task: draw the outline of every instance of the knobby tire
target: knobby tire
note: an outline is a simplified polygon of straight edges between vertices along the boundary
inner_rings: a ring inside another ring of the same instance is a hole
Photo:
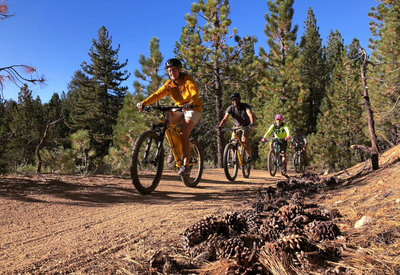
[[[229,181],[233,181],[236,179],[238,172],[237,149],[235,144],[229,143],[225,146],[225,147],[223,155],[223,164],[224,170],[226,177]]]
[[[132,182],[136,189],[143,195],[147,195],[154,191],[158,185],[162,175],[164,161],[164,149],[161,145],[161,150],[157,156],[157,146],[160,141],[159,135],[152,131],[146,131],[139,136],[134,146],[132,153],[130,166],[130,170]]]
[[[191,151],[190,155],[189,164],[191,168],[190,174],[181,176],[181,179],[184,184],[188,187],[193,187],[193,188],[197,186],[201,179],[204,167],[204,162],[203,151],[200,145],[197,141],[193,140],[191,140],[192,145],[191,146]]]
[[[242,172],[244,178],[249,178],[250,173],[251,169],[251,163],[248,163],[248,154],[246,150],[244,150],[243,155]]]
[[[268,169],[271,176],[275,176],[277,169],[277,165],[275,155],[273,150],[270,150],[268,156]]]

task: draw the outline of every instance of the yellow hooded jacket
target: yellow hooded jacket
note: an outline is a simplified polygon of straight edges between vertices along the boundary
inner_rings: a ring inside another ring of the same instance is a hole
[[[200,111],[202,110],[202,102],[199,97],[199,93],[198,88],[192,76],[182,72],[180,76],[175,82],[170,79],[161,87],[155,92],[144,100],[141,102],[145,105],[149,105],[169,95],[175,101],[175,105],[179,106],[183,106],[185,103],[189,103],[193,104],[193,110]]]

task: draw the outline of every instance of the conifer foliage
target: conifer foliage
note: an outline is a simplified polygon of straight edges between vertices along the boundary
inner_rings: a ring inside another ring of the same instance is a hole
[[[261,81],[258,96],[261,103],[260,113],[261,119],[257,120],[260,122],[261,135],[263,135],[270,124],[274,122],[274,118],[277,113],[281,113],[292,129],[295,126],[306,130],[309,112],[308,102],[309,92],[304,86],[301,80],[299,49],[295,44],[297,34],[298,26],[292,26],[293,12],[293,1],[286,1],[279,0],[275,1],[268,1],[269,13],[265,14],[266,23],[264,31],[267,37],[267,41],[269,52],[266,52],[262,47],[260,50],[260,56],[263,60],[265,71],[264,77]],[[267,155],[261,155],[265,160]]]
[[[368,14],[374,19],[370,23],[372,35],[376,39],[370,39],[370,46],[373,51],[370,61],[374,66],[369,66],[369,71],[367,75],[372,101],[372,107],[376,114],[378,125],[377,129],[378,137],[390,146],[400,142],[400,42],[400,1],[390,1],[378,0],[379,4]]]
[[[209,135],[216,136],[216,143],[206,149],[206,155],[210,152],[209,157],[215,157],[215,151],[217,151],[217,166],[222,167],[223,139],[222,132],[214,130],[222,118],[225,110],[223,102],[224,94],[226,99],[231,91],[233,91],[239,75],[243,76],[237,66],[242,55],[242,51],[245,51],[254,46],[255,39],[249,37],[242,39],[238,36],[235,28],[230,30],[231,20],[229,17],[230,9],[228,0],[211,0],[207,1],[199,0],[198,3],[193,3],[191,9],[191,14],[187,14],[185,18],[187,25],[183,27],[180,40],[176,45],[176,53],[178,57],[185,61],[186,66],[196,79],[201,90],[201,97],[204,103],[203,113],[200,125],[196,126],[196,130],[200,129],[204,137],[200,137],[200,141],[206,137],[209,142]],[[230,41],[233,37],[235,41]]]
[[[141,71],[135,70],[134,74],[137,79],[134,83],[135,93],[140,94],[149,95],[156,91],[162,84],[165,80],[159,73],[161,64],[163,60],[163,57],[161,53],[159,48],[160,44],[160,40],[154,36],[149,44],[150,57],[146,58],[144,54],[140,54],[139,63],[141,66]],[[137,81],[140,80],[141,82]]]
[[[77,82],[77,89],[71,97],[73,97],[69,125],[73,129],[83,129],[88,130],[91,138],[91,143],[95,148],[98,156],[104,156],[112,139],[113,128],[116,123],[118,112],[122,107],[125,94],[128,88],[120,84],[129,78],[130,74],[126,71],[120,71],[127,65],[128,59],[123,64],[118,61],[119,44],[116,50],[112,48],[112,38],[104,26],[98,30],[98,39],[93,39],[93,46],[91,47],[89,55],[91,63],[84,62],[81,64],[83,75],[79,73],[79,78]]]
[[[315,163],[319,163],[322,167],[331,170],[337,170],[345,168],[355,164],[358,159],[355,151],[351,150],[351,145],[358,144],[367,144],[367,137],[364,131],[367,125],[362,104],[362,89],[360,72],[361,60],[360,56],[354,54],[360,47],[358,40],[355,39],[349,47],[345,47],[341,54],[341,57],[333,70],[330,84],[327,90],[327,96],[325,97],[321,107],[321,113],[318,120],[318,131],[310,140],[313,155]]]
[[[306,133],[312,133],[316,132],[318,114],[320,113],[320,107],[325,94],[327,78],[325,62],[323,55],[322,41],[321,40],[315,16],[311,8],[309,8],[307,15],[307,19],[305,23],[305,31],[300,42],[301,68],[301,78],[305,88],[309,90],[310,94],[308,99],[309,111],[307,125]]]

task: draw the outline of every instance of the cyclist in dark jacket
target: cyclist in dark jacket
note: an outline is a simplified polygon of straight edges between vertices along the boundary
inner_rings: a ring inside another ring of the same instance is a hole
[[[245,149],[248,155],[248,162],[252,162],[252,153],[251,146],[249,140],[250,131],[254,124],[254,117],[251,108],[248,104],[241,102],[241,98],[239,93],[233,93],[229,96],[232,103],[226,110],[225,114],[218,127],[223,127],[226,123],[230,115],[232,116],[235,127],[242,127],[251,126],[246,129],[241,131],[240,136],[241,134],[241,140],[245,145]],[[232,133],[233,135],[236,133]]]

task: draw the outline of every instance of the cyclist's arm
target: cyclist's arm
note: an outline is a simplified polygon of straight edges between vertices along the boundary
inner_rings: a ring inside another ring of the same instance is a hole
[[[268,138],[268,137],[271,133],[273,130],[274,125],[272,124],[267,131],[263,137],[264,138]]]
[[[286,137],[290,137],[290,131],[288,126],[286,125],[285,124],[284,129],[287,135]]]
[[[226,123],[226,122],[229,117],[229,113],[227,111],[224,116],[219,125],[219,127],[223,127]]]
[[[250,120],[250,124],[254,124],[254,117],[252,112],[250,108],[247,108],[246,111],[247,115],[248,115]]]
[[[170,81],[169,79],[166,83],[155,92],[144,100],[141,103],[146,106],[156,102],[161,99],[167,96],[169,93],[167,85],[171,82]]]

